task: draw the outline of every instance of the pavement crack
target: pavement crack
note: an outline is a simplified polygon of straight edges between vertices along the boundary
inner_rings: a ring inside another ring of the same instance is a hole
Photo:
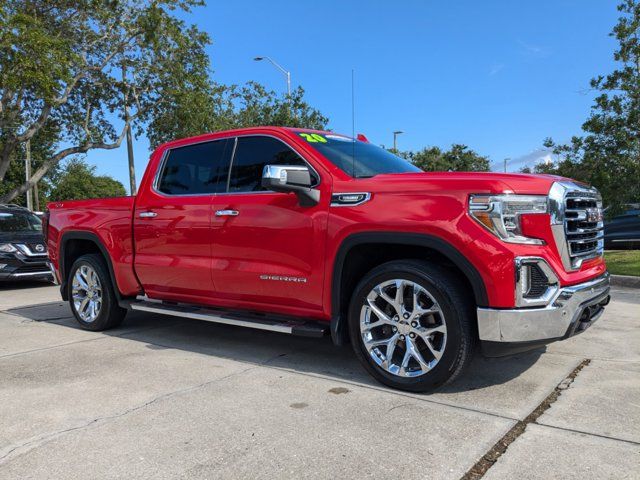
[[[461,478],[461,480],[477,480],[482,478],[486,473],[498,460],[507,450],[510,445],[520,436],[525,432],[527,425],[533,423],[537,423],[538,418],[557,400],[564,390],[569,388],[581,370],[591,363],[591,359],[584,359],[570,374],[565,377],[543,401],[523,420],[518,422],[499,440],[494,444],[492,448],[479,459]]]
[[[394,406],[388,409],[387,412],[388,413],[392,412],[394,410],[413,405],[410,403],[403,403]]]
[[[585,435],[596,437],[617,442],[622,442],[627,444],[636,446],[640,446],[640,442],[622,438],[605,435],[587,431],[552,425],[545,424],[541,424],[536,422],[536,425],[547,428]]]

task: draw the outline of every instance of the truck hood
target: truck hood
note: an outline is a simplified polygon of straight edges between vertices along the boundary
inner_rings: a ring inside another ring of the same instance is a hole
[[[418,191],[426,189],[437,188],[452,190],[465,190],[471,193],[506,193],[547,195],[554,181],[574,181],[569,179],[553,175],[541,174],[530,174],[483,172],[421,172],[419,173],[384,174],[370,178],[372,184],[378,191],[391,191],[395,190],[410,191]]]

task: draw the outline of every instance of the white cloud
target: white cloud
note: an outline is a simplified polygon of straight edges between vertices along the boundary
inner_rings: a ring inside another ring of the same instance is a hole
[[[518,40],[518,44],[522,47],[523,53],[531,56],[538,57],[545,57],[549,56],[551,52],[547,49],[539,45],[531,44],[525,42],[521,40]]]
[[[495,63],[497,64],[493,64],[490,69],[488,75],[491,76],[492,76],[500,72],[505,66],[504,64],[500,63]]]

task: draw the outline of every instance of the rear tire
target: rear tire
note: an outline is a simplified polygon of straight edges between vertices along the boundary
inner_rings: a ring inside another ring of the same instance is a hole
[[[351,341],[356,355],[364,367],[376,380],[390,387],[413,392],[425,392],[452,381],[460,375],[472,357],[475,340],[475,317],[473,297],[466,289],[461,287],[460,279],[441,266],[418,260],[401,260],[385,263],[375,268],[365,275],[354,291],[350,304],[348,322]]]
[[[100,331],[116,327],[121,324],[128,310],[119,306],[105,261],[100,254],[87,254],[78,258],[71,267],[67,285],[70,307],[76,319],[82,328],[93,331]]]

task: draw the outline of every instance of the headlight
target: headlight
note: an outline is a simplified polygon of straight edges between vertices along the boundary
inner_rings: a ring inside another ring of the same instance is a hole
[[[0,244],[0,252],[7,253],[12,253],[17,251],[17,249],[11,244]]]
[[[543,214],[548,212],[547,196],[528,195],[502,194],[500,195],[474,195],[470,196],[469,211],[470,215],[484,227],[505,242],[512,243],[541,245],[546,243],[542,240],[523,236],[521,228],[521,215],[528,214]]]

